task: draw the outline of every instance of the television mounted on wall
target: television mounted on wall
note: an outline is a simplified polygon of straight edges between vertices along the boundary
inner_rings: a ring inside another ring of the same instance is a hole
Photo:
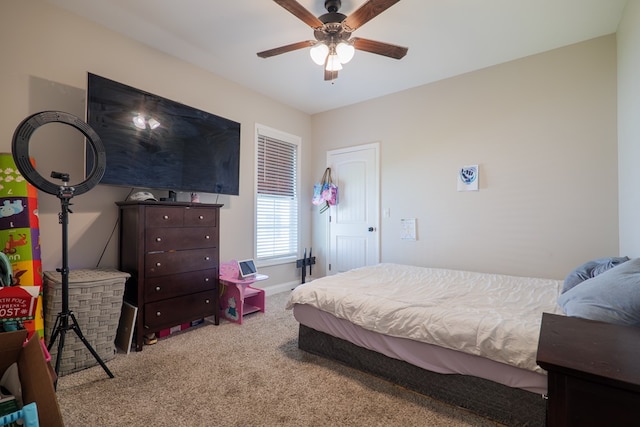
[[[87,122],[100,138],[104,146],[106,154],[106,170],[100,184],[188,192],[197,192],[239,195],[240,123],[200,110],[88,72],[87,107]],[[92,165],[88,163],[85,170],[92,171]]]

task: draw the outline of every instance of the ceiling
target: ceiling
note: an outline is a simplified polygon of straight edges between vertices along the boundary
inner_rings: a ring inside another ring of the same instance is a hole
[[[624,7],[628,0],[402,0],[355,31],[356,36],[408,47],[408,54],[400,60],[359,51],[332,82],[324,81],[322,68],[311,61],[307,48],[266,59],[258,58],[257,52],[296,42],[314,39],[312,29],[272,0],[46,0],[143,43],[310,114],[326,111],[567,45],[616,32]],[[317,17],[325,12],[324,0],[297,0]],[[342,0],[341,13],[348,15],[363,4],[366,0]]]

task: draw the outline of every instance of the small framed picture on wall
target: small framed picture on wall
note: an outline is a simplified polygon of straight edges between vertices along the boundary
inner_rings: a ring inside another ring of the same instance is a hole
[[[458,170],[457,179],[457,191],[479,191],[479,165],[468,165],[462,167]]]

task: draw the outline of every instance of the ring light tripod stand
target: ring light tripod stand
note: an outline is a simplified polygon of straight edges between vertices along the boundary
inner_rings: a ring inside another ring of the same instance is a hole
[[[99,137],[91,127],[74,115],[56,111],[44,111],[30,116],[23,120],[14,133],[12,144],[13,157],[17,167],[27,181],[44,192],[55,195],[60,199],[61,209],[59,216],[59,222],[62,226],[62,267],[56,270],[61,273],[62,281],[62,311],[57,315],[48,347],[50,351],[59,336],[55,367],[56,374],[58,374],[67,331],[72,329],[111,379],[114,376],[84,336],[73,313],[69,308],[68,224],[68,214],[73,211],[69,209],[71,199],[75,196],[82,194],[94,187],[100,180],[104,174],[106,163],[105,150]],[[52,171],[51,178],[62,180],[62,185],[50,182],[41,176],[34,168],[30,160],[28,147],[30,137],[37,128],[51,122],[57,122],[69,125],[83,133],[93,152],[93,167],[85,181],[73,186],[69,186],[69,174]]]

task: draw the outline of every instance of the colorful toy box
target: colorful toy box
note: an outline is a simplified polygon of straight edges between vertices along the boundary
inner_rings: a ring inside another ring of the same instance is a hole
[[[31,319],[25,319],[21,320],[30,337],[37,332],[40,338],[44,337],[43,305],[42,296],[42,272],[39,230],[37,195],[37,189],[27,182],[18,170],[10,153],[0,153],[0,247],[11,263],[14,285],[19,286],[35,287],[39,289],[35,310]]]

